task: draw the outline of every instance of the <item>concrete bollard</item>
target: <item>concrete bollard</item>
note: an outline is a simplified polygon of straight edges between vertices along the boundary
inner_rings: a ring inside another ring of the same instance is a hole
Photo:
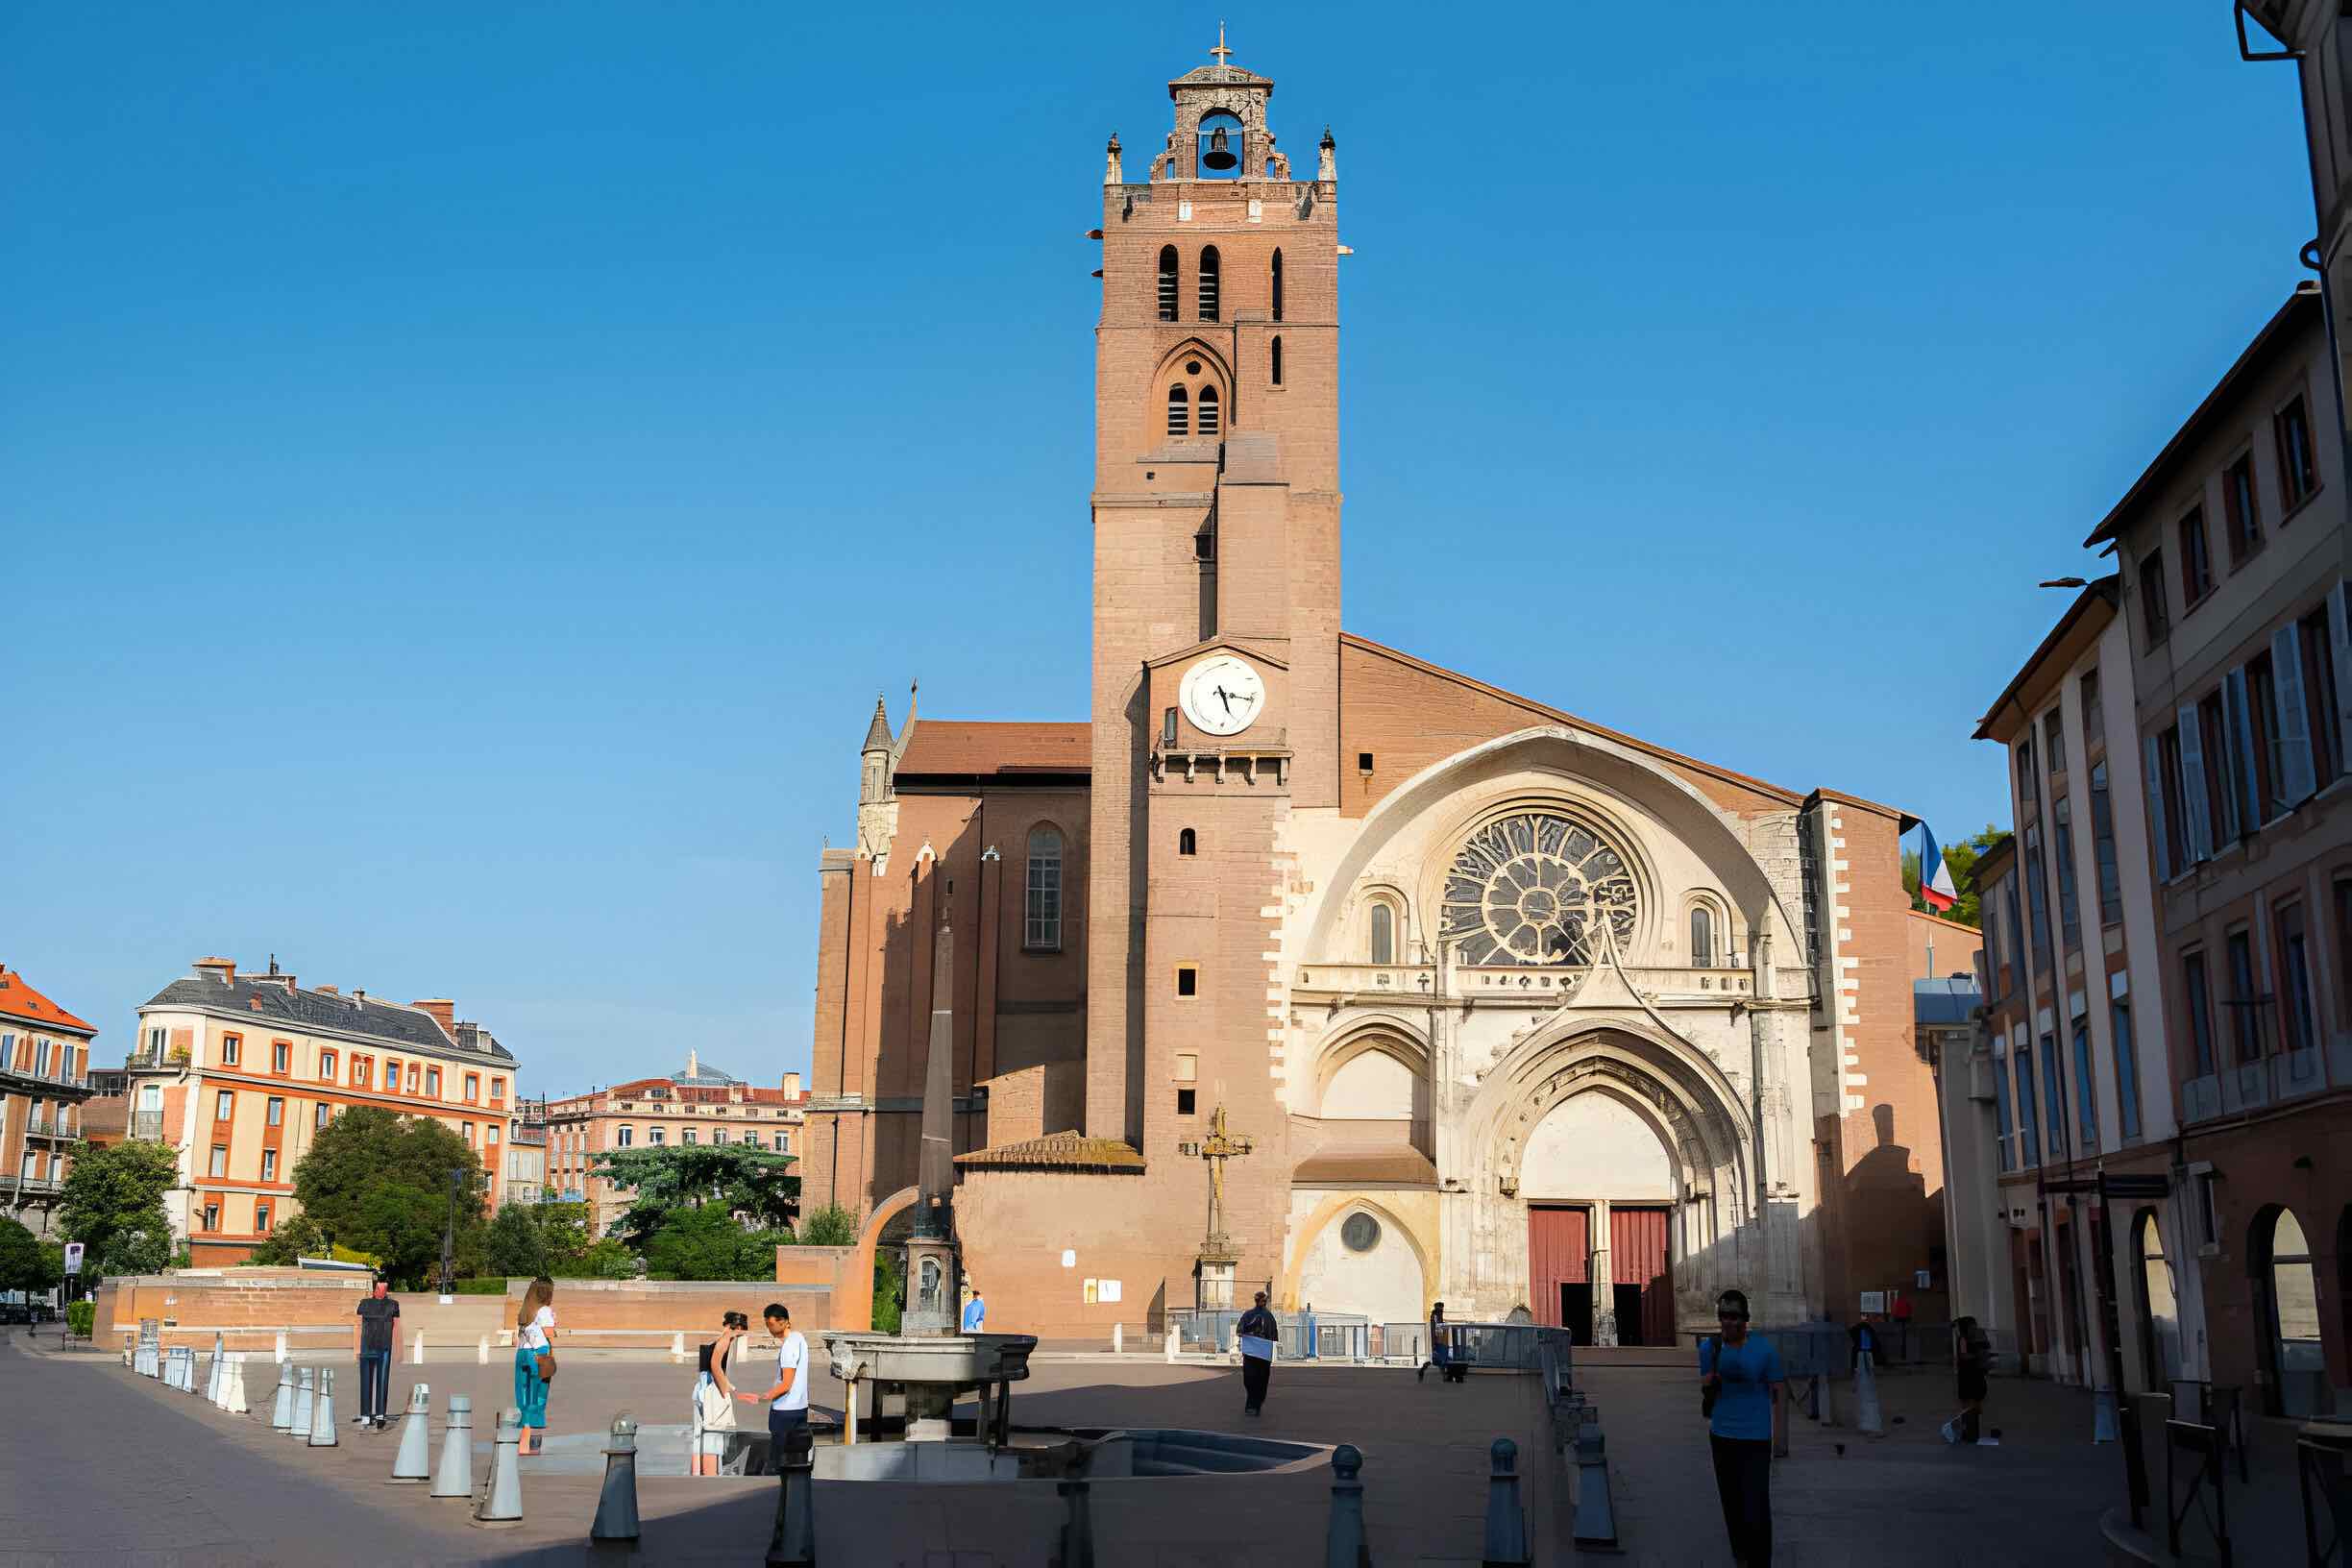
[[[1178,1359],[1181,1335],[1179,1331],[1172,1323],[1166,1330],[1164,1335],[1164,1350],[1165,1361],[1173,1364]]]
[[[272,1406],[270,1424],[273,1432],[284,1432],[292,1426],[295,1392],[293,1367],[282,1361],[279,1366],[279,1381]]]
[[[1859,1354],[1855,1371],[1856,1430],[1863,1434],[1882,1437],[1885,1433],[1883,1419],[1873,1365],[1874,1358],[1872,1352],[1865,1351]]]
[[[412,1334],[410,1363],[415,1364],[422,1364],[424,1360],[425,1335],[421,1329]]]
[[[779,1493],[772,1538],[765,1560],[769,1568],[813,1568],[817,1561],[813,1479],[813,1435],[804,1425],[788,1432],[779,1470]]]
[[[205,1395],[207,1402],[218,1407],[220,1403],[220,1388],[224,1344],[223,1336],[216,1333],[215,1341],[208,1360],[208,1368],[205,1385]]]
[[[485,1335],[480,1336],[478,1342],[478,1365],[489,1365],[489,1336]]]
[[[1371,1561],[1363,1516],[1363,1487],[1359,1478],[1362,1462],[1360,1451],[1351,1444],[1340,1444],[1334,1450],[1331,1461],[1334,1474],[1331,1507],[1327,1531],[1325,1568],[1370,1568]]]
[[[670,1353],[674,1364],[683,1364],[686,1358],[685,1336],[682,1332],[674,1333]]]
[[[409,1484],[430,1480],[429,1386],[426,1383],[413,1384],[409,1404],[402,1425],[401,1437],[389,1483]]]
[[[1517,1446],[1511,1438],[1498,1437],[1490,1447],[1491,1473],[1484,1520],[1482,1568],[1526,1568],[1531,1561],[1525,1514],[1521,1504],[1517,1467]]]
[[[320,1384],[314,1405],[312,1420],[306,1442],[311,1447],[338,1446],[339,1438],[334,1420],[333,1402],[334,1369],[325,1368],[319,1372]]]
[[[1056,1553],[1049,1560],[1049,1568],[1096,1568],[1090,1511],[1090,1482],[1084,1478],[1057,1482],[1057,1490],[1066,1502],[1066,1513]]]
[[[519,1477],[519,1448],[522,1427],[522,1411],[511,1406],[500,1412],[495,1433],[491,1472],[473,1517],[473,1524],[487,1528],[511,1528],[522,1523],[523,1514]]]
[[[288,1339],[286,1332],[281,1330],[275,1335],[275,1360],[282,1364],[288,1360]]]
[[[306,1441],[310,1430],[315,1395],[315,1369],[304,1367],[297,1370],[296,1394],[288,1430],[290,1436]]]
[[[608,1446],[602,1451],[608,1462],[591,1531],[591,1542],[638,1540],[641,1532],[636,1482],[636,1422],[625,1412],[611,1422]]]
[[[2118,1440],[2119,1433],[2117,1402],[2113,1389],[2103,1387],[2095,1390],[2093,1441],[2095,1445]]]
[[[1595,1407],[1587,1407],[1577,1435],[1574,1541],[1579,1549],[1611,1553],[1619,1551],[1604,1436]]]
[[[249,1413],[245,1377],[245,1368],[248,1352],[233,1352],[228,1354],[221,1407],[225,1413],[241,1416]]]
[[[463,1498],[472,1496],[472,1427],[470,1398],[464,1395],[452,1395],[448,1403],[448,1413],[442,1449],[429,1495],[435,1498]]]
[[[1112,1342],[1112,1350],[1115,1355],[1123,1355],[1123,1322],[1115,1322],[1113,1330]]]

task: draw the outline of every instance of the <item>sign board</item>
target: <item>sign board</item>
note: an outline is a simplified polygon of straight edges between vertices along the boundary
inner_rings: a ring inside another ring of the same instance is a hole
[[[1927,1269],[1920,1269],[1915,1271],[1915,1288],[1924,1290],[1932,1288],[1932,1271]]]
[[[1076,1260],[1075,1249],[1064,1249],[1061,1255],[1061,1266],[1067,1268],[1074,1267]]]
[[[63,1245],[63,1270],[68,1277],[82,1274],[85,1252],[85,1244],[77,1241],[69,1241]]]
[[[1102,1279],[1097,1281],[1096,1300],[1102,1303],[1115,1303],[1121,1301],[1122,1291],[1122,1283],[1115,1279]]]
[[[1090,1278],[1082,1281],[1083,1301],[1090,1305],[1097,1303],[1098,1280]]]
[[[1860,1311],[1865,1313],[1878,1313],[1886,1311],[1885,1291],[1865,1291],[1860,1293]]]

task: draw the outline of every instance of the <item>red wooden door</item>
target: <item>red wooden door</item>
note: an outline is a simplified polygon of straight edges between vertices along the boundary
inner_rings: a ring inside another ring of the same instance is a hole
[[[1612,1207],[1610,1211],[1610,1264],[1614,1284],[1640,1286],[1640,1342],[1646,1345],[1670,1345],[1674,1343],[1673,1302],[1668,1264],[1668,1212],[1661,1208]]]
[[[1538,1324],[1561,1328],[1560,1284],[1587,1284],[1590,1277],[1590,1211],[1582,1207],[1531,1207],[1529,1213],[1529,1246],[1531,1300],[1528,1303]]]

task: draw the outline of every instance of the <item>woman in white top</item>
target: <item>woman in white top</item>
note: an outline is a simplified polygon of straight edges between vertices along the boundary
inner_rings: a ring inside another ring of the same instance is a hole
[[[737,1343],[748,1329],[747,1315],[739,1311],[726,1311],[718,1339],[701,1347],[700,1362],[693,1396],[692,1428],[694,1438],[692,1454],[694,1475],[719,1476],[727,1450],[728,1434],[735,1431],[734,1389],[728,1375],[728,1360]]]
[[[518,1312],[514,1372],[515,1403],[522,1416],[521,1455],[536,1455],[543,1452],[550,1379],[554,1371],[551,1334],[557,1320],[551,1309],[553,1282],[542,1275],[527,1288]]]

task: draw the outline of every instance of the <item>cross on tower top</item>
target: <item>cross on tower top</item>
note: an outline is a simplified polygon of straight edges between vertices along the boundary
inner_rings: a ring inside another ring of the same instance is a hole
[[[1234,52],[1225,44],[1225,25],[1221,17],[1218,24],[1218,43],[1210,53],[1221,64],[1227,63]]]

